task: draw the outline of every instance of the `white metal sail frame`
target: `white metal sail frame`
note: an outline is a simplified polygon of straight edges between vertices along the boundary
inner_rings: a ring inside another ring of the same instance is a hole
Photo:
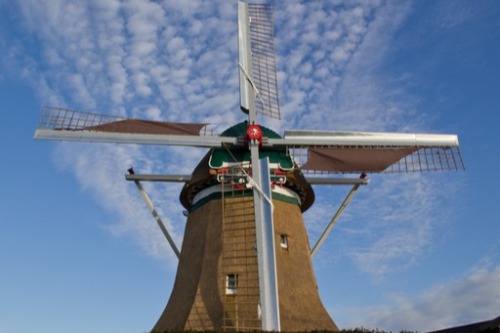
[[[459,147],[457,135],[423,134],[383,133],[361,133],[352,132],[344,136],[344,132],[340,135],[333,134],[328,136],[305,137],[297,136],[287,136],[285,131],[285,137],[281,139],[268,138],[266,146],[297,146],[304,147],[327,146],[385,147]],[[220,147],[222,143],[231,144],[238,144],[237,137],[168,135],[123,133],[114,133],[85,130],[37,129],[34,136],[36,139],[49,140],[82,141],[93,142],[162,145],[178,145],[204,147]]]
[[[210,136],[169,135],[148,134],[126,133],[103,132],[87,130],[68,130],[46,129],[37,129],[33,138],[43,140],[78,141],[84,142],[107,143],[137,144],[150,145],[157,145],[180,146],[210,148],[215,147],[219,147],[224,143],[230,145],[234,145],[238,143],[238,138],[232,137]]]
[[[257,253],[261,315],[261,330],[279,332],[281,326],[280,319],[276,261],[274,241],[274,228],[272,208],[272,203],[269,199],[271,191],[269,177],[269,162],[267,158],[261,161],[259,157],[259,141],[252,139],[249,144],[252,168],[255,223],[256,227]],[[250,45],[250,21],[248,4],[239,0],[238,5],[238,36],[240,88],[240,105],[242,110],[248,113],[249,125],[256,124],[255,98],[257,91],[253,78],[252,67],[252,55]]]
[[[323,132],[312,135],[305,131],[301,132],[308,135],[297,135],[297,131],[292,132],[286,131],[284,139],[265,138],[263,147],[275,147],[282,146],[288,148],[296,163],[300,166],[307,165],[307,172],[320,172],[324,171],[336,173],[379,172],[415,172],[441,170],[463,170],[464,168],[460,152],[458,139],[456,135],[437,134],[419,134],[360,132]],[[216,148],[222,145],[236,146],[241,144],[242,138],[207,135],[178,135],[106,132],[97,130],[79,129],[68,129],[39,127],[35,132],[34,139],[47,140],[75,141],[88,142],[180,146],[210,148]],[[319,168],[311,163],[307,164],[312,152],[327,152],[330,149],[337,149],[330,152],[333,160],[339,160],[338,155],[350,150],[357,155],[357,160],[370,160],[375,153],[379,159],[381,155],[376,152],[393,152],[397,149],[407,149],[385,164],[383,169],[368,170],[369,169],[346,165],[343,169],[332,169],[328,167]]]
[[[107,143],[158,145],[201,147],[220,147],[223,143],[229,145],[237,144],[239,138],[229,137],[221,137],[208,132],[206,124],[198,124],[163,122],[142,120],[84,112],[54,107],[45,107],[38,127],[33,138],[43,140],[55,140]]]
[[[308,131],[286,130],[284,134],[284,139],[269,139],[269,144],[274,145],[287,145],[291,146],[296,145],[304,147],[319,146],[328,146],[332,145],[341,146],[401,147],[458,147],[459,144],[457,135],[439,134],[423,134],[401,133],[371,132],[349,132],[327,131]]]
[[[449,170],[463,170],[464,166],[460,152],[458,139],[457,135],[441,134],[362,132],[312,131],[298,131],[285,131],[284,139],[268,139],[268,144],[275,146],[286,146],[294,160],[306,173],[341,173],[364,172],[415,172]]]

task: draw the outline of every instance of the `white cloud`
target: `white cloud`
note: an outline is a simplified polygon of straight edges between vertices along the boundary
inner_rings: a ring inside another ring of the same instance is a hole
[[[74,2],[62,0],[18,2],[26,24],[41,42],[41,52],[48,59],[42,65],[34,53],[28,53],[19,60],[34,80],[44,101],[77,109],[169,121],[206,122],[229,125],[245,119],[238,107],[238,85],[236,31],[236,3],[227,1],[215,3],[200,1],[102,1]],[[384,85],[375,70],[390,46],[391,38],[410,10],[407,2],[351,2],[347,5],[339,3],[289,1],[277,4],[276,12],[279,82],[283,121],[274,127],[280,132],[283,128],[398,130],[406,126],[406,112],[413,109],[411,98],[391,86]],[[345,215],[345,227],[339,227],[347,253],[362,271],[378,277],[391,272],[395,264],[415,261],[433,236],[436,207],[429,198],[439,198],[442,194],[427,177],[403,176],[397,180],[377,177],[367,191],[363,188]],[[120,216],[120,222],[112,229],[135,238],[150,254],[164,253],[158,230],[150,226],[147,210],[137,198],[134,188],[123,181],[123,171],[133,164],[138,172],[189,173],[203,154],[200,150],[191,150],[160,147],[126,147],[94,145],[76,150],[64,148],[65,165],[73,171],[81,184],[100,203]],[[149,187],[152,197],[161,198],[161,207],[169,216],[167,222],[179,239],[184,221],[176,192],[162,193],[163,187],[154,185]],[[319,198],[316,213],[330,217],[331,202]],[[83,170],[98,160],[100,166],[88,177],[83,175]],[[124,202],[135,202],[132,210]],[[373,213],[367,214],[364,207],[371,207]],[[313,238],[320,228],[312,227]],[[394,202],[387,199],[396,195],[398,199]],[[392,96],[388,101],[380,96]],[[418,236],[411,240],[409,234]]]
[[[360,187],[353,199],[341,217],[317,256],[323,266],[342,257],[346,257],[355,264],[360,271],[368,275],[373,282],[384,280],[387,276],[414,266],[438,239],[439,232],[445,227],[446,221],[453,219],[450,212],[455,210],[451,207],[459,205],[451,193],[457,193],[459,185],[442,174],[434,175],[404,174],[406,175],[387,175],[373,176],[369,185]],[[312,240],[314,243],[348,193],[349,188],[340,189],[316,188],[316,205],[305,215],[306,223]],[[439,207],[450,207],[444,211]]]
[[[347,68],[368,32],[367,27],[375,21],[373,12],[385,10],[375,3],[352,3],[348,5],[330,5],[318,2],[304,4],[296,3],[291,4],[287,2],[286,6],[280,7],[276,15],[278,24],[277,47],[282,52],[278,60],[278,66],[280,71],[287,73],[286,77],[280,74],[280,89],[282,108],[286,122],[292,126],[318,129],[331,128],[334,112],[337,120],[347,110],[347,105],[340,107],[338,100],[340,85],[352,73],[352,68]],[[304,93],[303,98],[297,103],[297,92]],[[365,96],[359,95],[360,99],[365,100]],[[344,125],[353,123],[340,122]],[[380,48],[385,48],[383,43]],[[311,66],[311,71],[307,70]]]
[[[111,145],[79,144],[79,149],[74,149],[74,144],[67,143],[59,145],[54,157],[55,164],[64,169],[73,171],[78,180],[82,184],[84,192],[93,196],[104,210],[112,212],[119,217],[115,224],[101,226],[115,235],[133,239],[141,244],[147,253],[158,258],[168,258],[171,263],[175,262],[173,254],[146,207],[133,183],[124,181],[124,175],[128,167],[138,165],[146,173],[150,171],[160,173],[161,166],[155,163],[151,158],[152,154],[144,154],[140,146],[126,145],[121,146]],[[165,185],[144,184],[146,189],[168,229],[171,233],[177,244],[181,244],[183,227],[172,216],[182,216],[182,208],[177,204],[180,188],[178,184],[165,189]]]
[[[309,17],[314,20],[320,39],[312,46],[307,45],[312,41],[309,34],[304,40],[300,34],[301,29],[287,14],[285,23],[279,14],[277,19],[287,32],[284,36],[278,36],[278,44],[291,51],[282,55],[279,60],[284,63],[279,76],[282,95],[282,109],[287,127],[346,130],[393,131],[408,130],[408,120],[412,117],[411,129],[422,126],[420,122],[412,113],[415,108],[412,97],[398,89],[396,85],[387,84],[388,78],[381,76],[377,70],[383,63],[386,54],[391,47],[392,37],[410,12],[410,4],[406,2],[387,2],[382,5],[373,3],[348,6],[333,9],[325,8],[317,9],[318,3],[306,6],[287,5],[283,10],[292,10],[306,27],[310,24]],[[404,174],[373,176],[371,185],[361,188],[335,228],[331,236],[340,253],[330,252],[331,244],[327,241],[318,255],[320,262],[336,260],[340,256],[346,256],[354,262],[359,270],[371,276],[375,281],[395,272],[412,267],[425,252],[448,217],[439,207],[454,204],[448,194],[457,192],[445,188],[456,186],[454,182],[447,183],[445,174],[429,175]],[[317,189],[317,199],[315,205],[305,216],[312,242],[319,238],[319,233],[336,211],[348,189],[331,189]],[[310,87],[302,76],[301,69],[311,64],[318,74]],[[324,43],[324,36],[332,32],[335,43]],[[323,54],[329,55],[330,59],[324,61]],[[306,50],[317,50],[311,56]],[[317,15],[318,10],[324,11],[325,15]],[[286,61],[291,58],[296,60],[291,64]]]
[[[500,306],[500,267],[480,267],[473,270],[466,275],[458,279],[437,285],[423,291],[415,297],[410,297],[406,295],[393,295],[389,297],[389,304],[359,308],[339,309],[338,313],[347,319],[343,319],[342,327],[358,327],[377,328],[383,330],[396,332],[403,330],[418,331],[422,332],[435,330],[488,320],[497,317]]]

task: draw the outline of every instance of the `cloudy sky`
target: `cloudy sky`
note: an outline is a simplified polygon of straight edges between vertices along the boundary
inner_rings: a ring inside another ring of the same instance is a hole
[[[239,110],[238,89],[236,1],[60,0],[0,0],[0,97],[3,119],[0,123],[3,183],[0,192],[0,332],[145,332],[153,326],[165,306],[175,277],[176,260],[133,185],[123,180],[127,169],[132,166],[140,173],[190,173],[205,151],[198,149],[33,141],[32,137],[44,104],[86,111],[166,121],[207,122],[220,129],[245,119]],[[500,2],[492,0],[381,1],[276,1],[276,49],[282,120],[268,123],[280,133],[283,129],[317,129],[446,133],[459,134],[466,172],[371,175],[371,184],[361,189],[313,261],[323,302],[340,328],[363,327],[397,331],[401,329],[426,331],[495,318],[500,314],[500,235],[498,177],[492,172],[500,168],[500,135],[497,128],[500,99]],[[144,184],[179,246],[185,221],[178,201],[179,185]],[[316,188],[317,201],[304,217],[313,244],[350,188],[342,187]]]

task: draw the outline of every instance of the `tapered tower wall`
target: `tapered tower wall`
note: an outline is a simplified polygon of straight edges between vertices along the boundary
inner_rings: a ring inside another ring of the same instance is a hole
[[[273,199],[274,209],[274,221],[278,278],[278,287],[280,310],[281,330],[286,331],[298,331],[325,330],[336,331],[338,328],[325,309],[319,296],[318,289],[311,261],[309,241],[300,209],[297,205]],[[282,236],[286,236],[287,247],[282,246]]]
[[[226,192],[217,194],[193,210],[188,217],[178,270],[173,290],[167,306],[154,328],[155,332],[171,330],[260,330],[259,292],[253,200],[250,192]],[[297,203],[273,200],[280,314],[282,331],[328,330],[337,330],[336,326],[321,303],[312,267],[309,243],[300,208]],[[287,247],[281,247],[282,237],[287,239]],[[228,288],[228,279],[233,279],[231,288]]]

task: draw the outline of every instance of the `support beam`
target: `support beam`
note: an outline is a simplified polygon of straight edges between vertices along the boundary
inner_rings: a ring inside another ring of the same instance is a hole
[[[166,175],[144,174],[130,174],[125,176],[126,180],[131,181],[146,181],[169,182],[176,182],[185,183],[191,181],[191,175]],[[342,178],[320,177],[311,177],[305,176],[307,182],[312,185],[355,185],[357,184],[362,185],[366,185],[370,182],[368,179],[354,178]]]
[[[153,205],[149,197],[145,191],[142,185],[138,180],[134,180],[134,182],[144,200],[157,223],[170,245],[172,249],[176,255],[179,260],[180,257],[180,253],[175,243],[156,210]],[[131,177],[134,175],[132,167],[129,171]]]
[[[129,181],[145,181],[168,182],[175,182],[186,183],[190,181],[191,179],[191,175],[166,175],[144,174],[127,174],[129,175],[125,175],[126,180]]]
[[[334,178],[328,177],[330,178],[322,177],[309,177],[307,176],[305,177],[308,183],[312,185],[366,185],[370,183],[369,179],[363,178]]]
[[[311,251],[311,257],[313,257],[317,252],[334,226],[344,211],[345,209],[352,199],[355,193],[361,184],[355,184],[350,191],[337,211],[325,229],[315,245]]]

